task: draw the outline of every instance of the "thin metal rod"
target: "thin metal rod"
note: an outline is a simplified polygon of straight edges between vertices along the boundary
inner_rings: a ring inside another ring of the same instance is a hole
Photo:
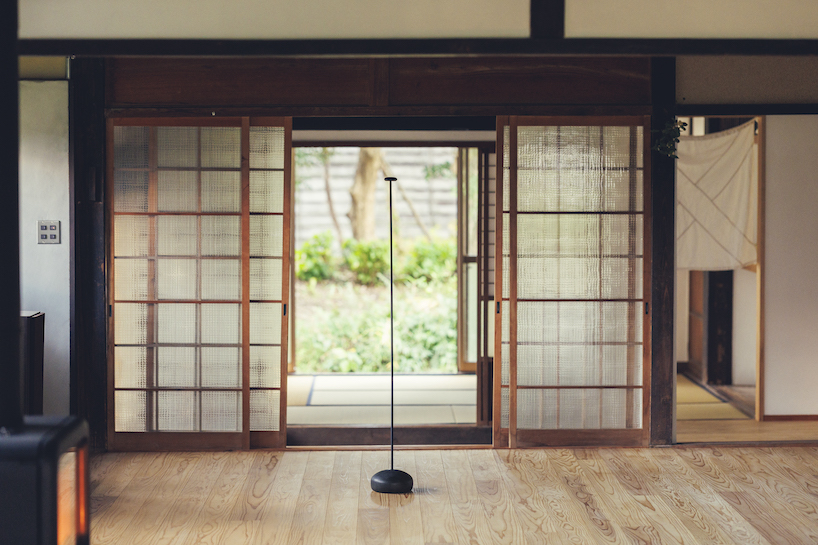
[[[393,222],[392,183],[396,178],[389,177],[385,179],[389,182],[389,214],[390,236],[390,359],[391,381],[390,404],[390,469],[394,470],[394,291],[393,268]]]

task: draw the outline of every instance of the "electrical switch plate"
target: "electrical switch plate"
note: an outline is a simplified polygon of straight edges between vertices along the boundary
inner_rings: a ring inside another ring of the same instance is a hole
[[[38,220],[38,244],[61,244],[61,236],[60,221],[56,220]]]

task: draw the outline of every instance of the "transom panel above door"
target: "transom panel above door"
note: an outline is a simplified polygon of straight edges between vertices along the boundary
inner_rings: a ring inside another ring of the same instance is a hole
[[[219,118],[110,119],[108,124],[109,265],[109,445],[110,449],[221,448],[277,447],[285,444],[286,371],[288,322],[290,233],[291,120],[287,118],[244,118]]]
[[[649,258],[646,227],[648,180],[648,119],[644,117],[511,117],[498,118],[498,202],[502,207],[496,218],[494,412],[495,446],[647,444],[649,354],[648,305]]]

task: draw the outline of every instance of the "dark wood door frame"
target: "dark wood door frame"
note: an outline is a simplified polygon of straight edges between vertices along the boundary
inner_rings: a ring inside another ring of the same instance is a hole
[[[105,235],[102,221],[97,221],[93,203],[103,201],[99,169],[104,165],[104,116],[255,115],[335,116],[366,116],[607,115],[652,115],[652,130],[660,130],[675,114],[675,58],[527,58],[523,57],[386,59],[320,59],[340,84],[327,87],[327,74],[315,70],[316,59],[172,59],[158,57],[150,59],[75,59],[72,68],[72,104],[85,104],[81,110],[72,110],[72,148],[77,256],[74,264],[77,283],[72,296],[76,310],[71,371],[79,378],[73,388],[79,413],[89,419],[98,449],[105,446],[105,405],[92,399],[106,397],[94,385],[105,384]],[[673,331],[675,170],[673,160],[652,151],[644,155],[652,174],[653,188],[645,198],[651,207],[653,220],[645,241],[653,253],[649,308],[653,366],[651,377],[650,444],[663,445],[674,443]],[[313,77],[283,85],[270,79],[269,66],[286,67],[289,74]],[[247,82],[256,82],[257,92],[234,95]],[[211,85],[188,85],[197,77]],[[99,95],[100,84],[106,89],[104,100]],[[79,208],[80,202],[88,204],[88,210]]]

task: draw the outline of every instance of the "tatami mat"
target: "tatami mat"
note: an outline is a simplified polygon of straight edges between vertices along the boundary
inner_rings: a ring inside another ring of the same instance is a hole
[[[730,420],[749,419],[746,415],[730,404],[721,400],[683,375],[677,375],[677,399],[676,416],[677,420]]]

